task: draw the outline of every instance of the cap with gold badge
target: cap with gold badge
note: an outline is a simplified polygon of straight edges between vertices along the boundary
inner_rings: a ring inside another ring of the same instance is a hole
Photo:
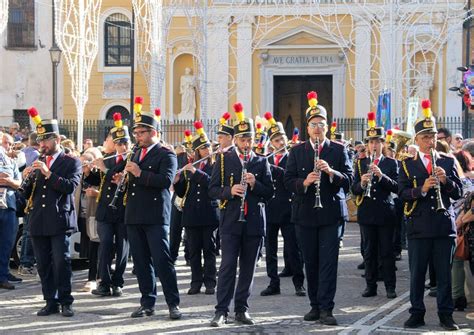
[[[273,137],[277,135],[281,135],[286,136],[285,130],[282,123],[275,120],[271,112],[266,112],[264,115],[265,119],[268,121],[269,125],[268,132],[268,137],[271,141]]]
[[[238,122],[234,127],[234,136],[253,136],[255,135],[254,124],[253,119],[249,118],[246,118],[244,112],[242,104],[238,102],[233,105],[234,111],[236,114],[238,121]]]
[[[319,104],[318,103],[317,97],[318,97],[316,92],[314,91],[310,91],[312,92],[307,93],[307,97],[309,106],[306,111],[306,121],[308,124],[310,120],[315,117],[319,117],[323,118],[327,120],[327,112],[325,107]]]
[[[28,113],[32,119],[36,126],[37,137],[37,141],[41,141],[41,140],[49,138],[53,136],[60,135],[59,130],[58,123],[56,119],[48,119],[42,120],[36,108],[32,107],[28,109]]]
[[[421,101],[422,112],[424,117],[417,120],[414,125],[415,135],[415,136],[422,133],[437,133],[436,123],[435,119],[432,114],[431,107],[431,103],[429,99],[428,99]]]
[[[113,115],[114,123],[115,127],[110,130],[110,133],[114,142],[122,142],[126,141],[126,142],[130,141],[130,137],[127,125],[123,125],[122,117],[120,113],[114,113]]]
[[[230,113],[226,112],[221,116],[221,117],[219,121],[219,127],[217,133],[217,134],[221,134],[233,136],[234,134],[234,128],[228,124],[228,120],[229,120],[231,116]]]
[[[197,150],[204,147],[208,147],[212,145],[208,138],[204,130],[204,129],[203,125],[201,121],[196,121],[194,124],[195,129],[196,129],[197,135],[193,140],[192,142],[192,146],[193,150]]]
[[[368,119],[368,127],[366,130],[366,136],[365,140],[368,141],[372,139],[380,139],[383,141],[385,140],[384,135],[384,128],[382,127],[377,127],[376,124],[376,120],[375,122],[376,117],[375,112],[371,111],[372,112],[369,112],[367,117]]]
[[[136,97],[134,105],[134,112],[135,114],[134,119],[134,123],[133,128],[140,127],[145,127],[152,128],[160,132],[161,132],[161,111],[158,107],[154,111],[154,113],[148,112],[142,110],[143,101],[143,97]]]

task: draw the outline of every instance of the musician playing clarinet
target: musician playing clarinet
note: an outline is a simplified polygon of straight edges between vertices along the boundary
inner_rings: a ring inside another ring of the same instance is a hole
[[[211,326],[218,327],[226,323],[230,302],[234,298],[235,320],[240,323],[250,325],[255,323],[248,313],[249,307],[248,301],[259,251],[262,245],[265,234],[265,203],[273,196],[273,188],[269,164],[265,158],[257,156],[252,151],[255,133],[252,119],[245,118],[242,105],[236,102],[234,108],[239,121],[234,128],[236,150],[227,152],[223,156],[219,155],[213,169],[209,189],[209,197],[220,201],[220,228],[222,258],[217,285],[217,304],[215,308],[215,316],[211,322]],[[239,279],[236,287],[237,261],[239,261]]]
[[[352,167],[346,148],[341,144],[328,140],[326,134],[328,130],[327,111],[323,106],[318,104],[316,91],[307,94],[309,106],[306,111],[307,129],[309,140],[293,147],[289,154],[284,177],[284,183],[287,189],[295,194],[292,204],[292,212],[291,219],[296,225],[296,234],[303,256],[306,273],[309,297],[311,309],[303,318],[307,321],[314,321],[318,320],[324,325],[336,325],[337,322],[332,313],[336,289],[338,256],[339,252],[339,231],[344,218],[344,210],[345,194],[349,189],[352,179]]]

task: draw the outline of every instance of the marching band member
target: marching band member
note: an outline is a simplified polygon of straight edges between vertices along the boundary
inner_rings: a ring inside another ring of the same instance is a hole
[[[146,112],[141,110],[142,99],[138,96],[135,101],[135,117],[133,131],[139,149],[127,163],[124,170],[127,174],[127,191],[124,197],[126,202],[125,213],[125,222],[136,273],[141,294],[140,307],[131,314],[133,318],[153,315],[157,295],[156,276],[160,280],[167,305],[168,305],[170,319],[181,319],[181,313],[179,307],[180,300],[175,269],[170,255],[168,235],[170,221],[171,203],[170,187],[176,172],[177,162],[175,154],[159,142],[161,133],[160,110],[156,108],[155,113]]]
[[[217,286],[217,302],[215,316],[211,322],[211,326],[217,327],[222,325],[226,322],[230,303],[234,296],[235,314],[235,321],[250,325],[255,323],[248,313],[248,300],[255,270],[256,263],[265,232],[265,202],[270,199],[273,194],[270,169],[267,160],[257,156],[251,151],[255,135],[253,120],[245,118],[242,105],[236,102],[234,108],[239,121],[234,128],[235,143],[236,149],[219,156],[213,170],[209,187],[209,195],[213,198],[221,201],[220,226],[222,257]],[[238,260],[240,271],[237,286],[235,288],[237,266]]]
[[[217,202],[209,198],[208,193],[208,187],[214,163],[212,157],[211,144],[205,133],[201,122],[195,122],[195,127],[198,134],[194,139],[187,137],[195,154],[195,161],[208,157],[207,159],[202,161],[195,167],[192,162],[184,166],[182,173],[176,175],[175,179],[174,188],[177,195],[181,198],[182,216],[182,224],[186,231],[188,245],[190,257],[191,273],[191,286],[187,293],[190,295],[199,294],[203,283],[205,287],[205,294],[214,294],[216,283],[216,231],[218,224],[218,209]],[[201,260],[201,253],[203,254],[204,262],[204,269]]]
[[[456,235],[454,214],[450,201],[459,199],[462,194],[462,185],[457,172],[454,159],[440,154],[434,151],[437,130],[434,117],[432,115],[429,100],[422,100],[422,108],[424,117],[417,120],[414,125],[416,143],[419,148],[414,157],[403,160],[399,180],[399,195],[404,202],[404,213],[407,219],[407,230],[410,277],[410,317],[405,323],[406,328],[416,328],[424,325],[425,306],[423,301],[424,295],[426,270],[431,259],[436,273],[437,289],[437,303],[440,325],[447,330],[455,330],[460,329],[451,316],[454,309],[451,291],[451,263],[455,245],[454,239]]]
[[[234,145],[233,141],[234,137],[234,128],[227,124],[230,117],[230,113],[226,112],[221,117],[219,121],[220,122],[219,127],[217,133],[217,140],[220,148],[219,152],[224,153],[234,149]]]
[[[317,103],[317,92],[309,92],[308,97],[309,107],[306,111],[307,130],[310,140],[293,147],[289,155],[284,178],[284,183],[287,189],[296,195],[292,204],[292,215],[291,219],[296,225],[296,233],[303,256],[306,272],[311,311],[304,316],[306,321],[317,320],[326,325],[336,325],[337,322],[332,313],[337,279],[337,268],[339,249],[339,229],[344,216],[345,194],[349,189],[352,179],[352,169],[347,150],[343,145],[327,140],[326,135],[328,129],[326,109]]]
[[[396,220],[395,209],[391,192],[397,192],[398,166],[394,159],[386,157],[382,154],[384,143],[384,128],[375,126],[375,113],[371,111],[368,115],[369,126],[366,132],[366,139],[370,158],[357,159],[354,182],[352,186],[352,191],[356,198],[358,222],[360,226],[363,245],[363,253],[365,268],[366,287],[361,297],[371,297],[377,295],[378,264],[380,258],[387,298],[392,299],[396,297],[395,289],[396,285],[395,260],[393,249],[393,237]]]
[[[294,223],[290,221],[291,215],[291,209],[292,193],[287,190],[283,182],[284,172],[288,157],[288,141],[285,131],[281,122],[276,122],[271,113],[268,112],[264,115],[270,125],[268,132],[268,137],[275,152],[269,159],[272,176],[274,195],[266,207],[267,228],[265,242],[266,260],[267,274],[270,279],[270,283],[268,287],[261,292],[261,296],[266,296],[280,294],[280,279],[278,275],[278,232],[281,231],[288,254],[288,266],[293,276],[293,281],[296,296],[306,296],[306,291],[303,285],[304,281],[303,262],[300,250],[297,243]]]
[[[34,175],[29,184],[25,186],[24,197],[28,199],[27,206],[29,213],[30,231],[44,298],[46,305],[37,312],[37,316],[45,316],[59,312],[59,305],[61,305],[61,314],[66,317],[74,316],[72,305],[74,299],[71,293],[71,280],[72,274],[70,254],[70,235],[77,231],[76,211],[74,207],[74,192],[81,180],[82,168],[80,160],[74,157],[67,155],[61,150],[59,130],[57,120],[42,120],[35,108],[29,108],[29,113],[36,125],[37,139],[39,141],[41,154],[45,156],[45,160],[37,160],[23,171],[23,176]]]

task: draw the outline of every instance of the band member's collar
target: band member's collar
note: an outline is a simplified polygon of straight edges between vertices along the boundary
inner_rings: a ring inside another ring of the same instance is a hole
[[[222,149],[222,152],[225,153],[230,150],[230,149],[234,147],[235,146],[231,145],[227,147]]]
[[[320,143],[321,147],[325,147],[327,142],[330,141],[326,138],[321,142]],[[310,138],[309,140],[311,144],[311,146],[313,149],[316,143]]]
[[[158,144],[158,142],[154,143],[152,143],[152,144],[146,147],[147,151],[148,154],[152,149],[152,148]],[[143,146],[141,149],[144,148]]]
[[[239,147],[236,147],[234,153],[235,151],[235,153],[240,160],[243,161],[240,158],[241,153],[242,155],[244,154],[240,152],[238,148]],[[255,153],[254,152],[250,150],[248,156],[249,156],[249,160],[254,157]]]

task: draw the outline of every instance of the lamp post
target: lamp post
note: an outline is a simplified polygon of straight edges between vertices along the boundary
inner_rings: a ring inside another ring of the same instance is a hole
[[[52,13],[52,46],[49,50],[52,64],[53,76],[53,81],[52,79],[53,87],[53,119],[57,119],[57,68],[60,62],[61,58],[61,53],[62,53],[61,49],[57,46],[56,42],[55,31],[55,8],[53,0]]]

